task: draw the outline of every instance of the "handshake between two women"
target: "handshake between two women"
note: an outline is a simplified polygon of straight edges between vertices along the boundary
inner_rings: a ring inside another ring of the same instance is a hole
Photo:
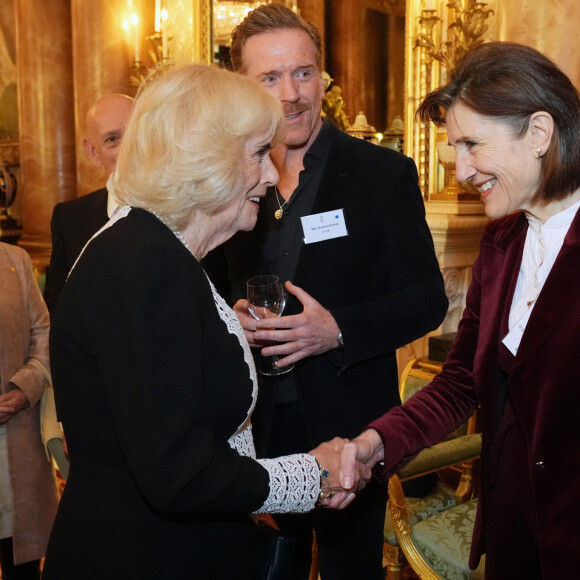
[[[372,469],[376,464],[384,459],[384,450],[383,443],[377,431],[369,429],[351,441],[337,437],[318,446],[310,452],[316,459],[321,469],[321,492],[318,506],[336,509],[344,509],[355,499],[356,493],[362,490],[372,477]]]

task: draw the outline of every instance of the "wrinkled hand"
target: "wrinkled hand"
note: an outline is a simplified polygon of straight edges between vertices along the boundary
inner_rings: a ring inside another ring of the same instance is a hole
[[[323,494],[329,496],[318,503],[319,506],[337,509],[342,509],[349,505],[355,496],[355,492],[362,489],[371,476],[371,469],[364,464],[360,464],[360,469],[355,466],[356,476],[356,480],[348,487],[342,486],[340,482],[341,464],[341,458],[344,452],[345,444],[348,444],[348,440],[337,437],[328,442],[323,443],[309,453],[315,456],[318,462],[324,469],[328,471],[328,478],[323,479]]]
[[[294,295],[301,303],[304,311],[300,314],[259,320],[254,322],[256,330],[253,339],[256,343],[270,341],[281,343],[263,348],[261,353],[265,356],[284,356],[277,361],[277,366],[283,367],[294,363],[306,357],[324,353],[338,347],[337,337],[340,329],[331,313],[305,291],[288,281],[286,285],[288,292]]]
[[[340,483],[343,488],[350,489],[360,484],[360,472],[369,473],[376,464],[384,459],[384,448],[382,440],[377,431],[370,429],[365,431],[356,438],[344,445],[341,458]]]
[[[0,395],[0,424],[3,424],[7,422],[14,416],[22,410],[28,407],[29,402],[25,394],[20,388],[17,388]]]

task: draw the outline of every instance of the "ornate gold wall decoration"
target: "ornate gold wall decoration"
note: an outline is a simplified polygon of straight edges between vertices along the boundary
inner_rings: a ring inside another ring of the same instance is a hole
[[[211,0],[194,0],[193,13],[193,30],[194,34],[193,57],[193,62],[199,62],[212,63],[212,13]]]
[[[485,41],[489,26],[488,19],[494,12],[487,3],[474,0],[452,0],[445,4],[437,0],[428,3],[429,9],[424,8],[421,0],[411,0],[407,6],[407,96],[406,128],[408,137],[407,153],[416,160],[419,171],[420,185],[426,200],[430,192],[438,192],[443,185],[443,172],[438,169],[436,143],[437,139],[436,130],[432,125],[415,122],[415,112],[418,105],[427,94],[443,82],[445,71],[450,68],[471,48]]]
[[[325,82],[325,97],[322,104],[322,114],[326,119],[334,124],[341,130],[346,131],[350,124],[348,117],[344,108],[345,104],[342,95],[342,89],[337,85],[332,85],[333,80],[327,72],[323,70],[323,75]]]

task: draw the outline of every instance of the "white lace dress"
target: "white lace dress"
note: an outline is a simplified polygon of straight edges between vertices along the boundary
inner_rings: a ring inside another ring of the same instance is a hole
[[[264,504],[254,513],[279,513],[292,512],[296,513],[309,511],[314,508],[320,492],[320,472],[314,456],[303,453],[271,459],[260,459],[256,460],[269,472],[270,493]],[[225,324],[229,332],[237,337],[244,351],[244,358],[248,368],[253,385],[252,404],[244,421],[227,442],[241,455],[256,458],[254,443],[252,434],[251,415],[255,406],[258,391],[256,371],[253,358],[242,327],[236,315],[217,292],[210,280],[213,296],[220,317]]]

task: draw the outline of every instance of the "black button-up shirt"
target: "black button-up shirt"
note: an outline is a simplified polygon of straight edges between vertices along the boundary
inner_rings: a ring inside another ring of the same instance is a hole
[[[331,142],[331,135],[327,124],[324,120],[320,132],[304,156],[304,169],[300,172],[298,185],[285,206],[282,196],[276,193],[275,188],[269,188],[260,211],[265,213],[267,233],[266,240],[261,249],[261,262],[266,265],[267,272],[278,276],[283,283],[288,280],[293,281],[304,239],[301,217],[311,214],[314,203],[320,184],[326,163]],[[291,372],[278,378],[279,384],[276,397],[276,404],[287,403],[298,399],[298,390],[294,374]],[[283,217],[277,221],[274,215],[279,208],[283,205]]]
[[[262,247],[262,261],[266,266],[269,273],[278,275],[281,281],[293,280],[299,257],[304,241],[304,234],[300,218],[311,213],[327,159],[331,139],[328,129],[327,122],[323,122],[321,130],[304,157],[304,169],[300,172],[298,185],[285,206],[282,196],[276,192],[274,188],[269,188],[260,211],[265,213],[267,228],[266,242]],[[279,221],[275,218],[274,214],[279,208],[283,205],[283,216]]]

